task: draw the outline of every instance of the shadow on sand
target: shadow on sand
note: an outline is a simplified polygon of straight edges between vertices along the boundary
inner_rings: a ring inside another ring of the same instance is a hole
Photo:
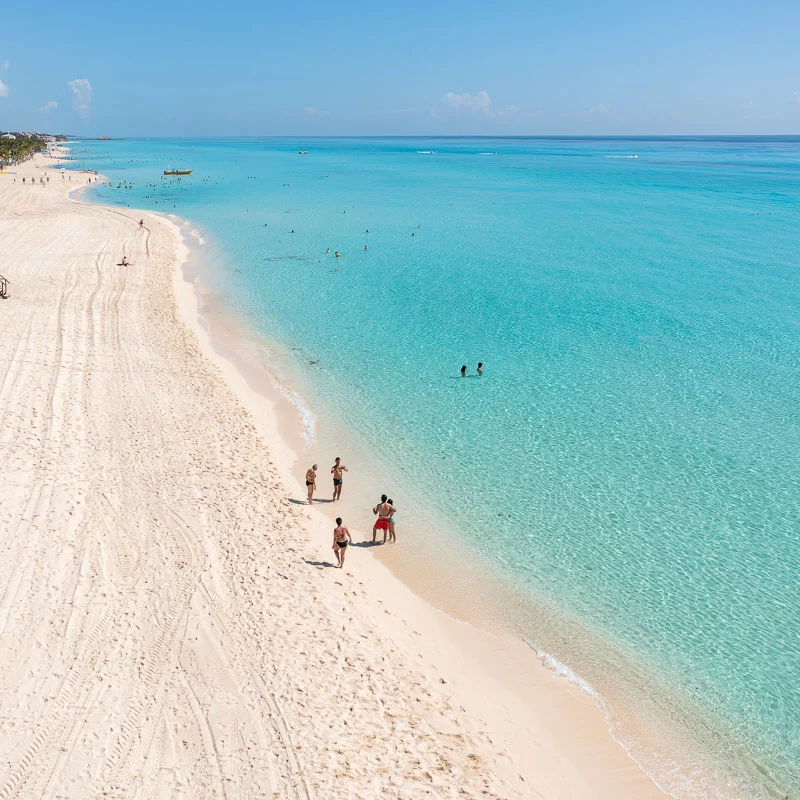
[[[298,505],[308,505],[308,499],[287,498],[289,502]],[[329,504],[333,502],[333,499],[314,498],[314,503],[324,503]]]
[[[325,561],[317,561],[305,560],[305,563],[310,566],[332,568],[336,568],[338,565]]]

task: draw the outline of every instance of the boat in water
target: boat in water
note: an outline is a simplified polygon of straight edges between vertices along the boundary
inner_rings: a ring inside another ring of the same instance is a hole
[[[164,170],[163,175],[190,175],[192,172],[192,170]]]
[[[308,154],[308,151],[306,150],[301,150],[300,149],[299,154]]]

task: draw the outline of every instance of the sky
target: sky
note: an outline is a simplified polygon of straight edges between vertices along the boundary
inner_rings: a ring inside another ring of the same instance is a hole
[[[56,132],[87,136],[542,135],[800,134],[800,4],[799,0],[631,2],[627,0],[539,2],[535,0],[364,2],[353,0],[296,2],[181,0],[128,2],[81,0],[67,3],[44,0],[35,4],[5,3],[0,24],[0,129]]]

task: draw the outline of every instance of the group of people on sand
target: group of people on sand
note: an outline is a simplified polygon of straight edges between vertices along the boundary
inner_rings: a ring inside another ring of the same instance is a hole
[[[332,502],[338,501],[341,497],[343,478],[343,473],[348,471],[347,467],[341,463],[341,457],[336,457],[335,462],[330,471],[333,478],[333,493]],[[316,490],[316,474],[319,466],[315,463],[311,468],[307,470],[305,478],[309,505],[313,504],[313,495]]]
[[[395,521],[394,517],[396,510],[391,499],[384,493],[379,503],[373,507],[373,513],[377,516],[372,531],[373,537],[371,542],[376,543],[377,531],[383,531],[383,543],[396,541]],[[336,527],[333,532],[333,550],[337,559],[337,567],[342,568],[344,565],[347,546],[353,541],[348,528],[344,525],[341,517],[336,517]],[[341,498],[344,472],[348,472],[348,468],[342,463],[340,457],[336,457],[334,464],[330,471],[333,481],[333,491],[332,502],[338,502]],[[305,477],[309,505],[313,505],[313,495],[316,490],[317,464],[313,464],[307,471]]]

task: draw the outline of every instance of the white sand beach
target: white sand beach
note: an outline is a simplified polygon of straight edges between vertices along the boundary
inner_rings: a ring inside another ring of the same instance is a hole
[[[220,356],[198,318],[197,296],[180,269],[187,252],[176,225],[155,214],[90,205],[68,194],[87,178],[74,172],[71,183],[51,169],[48,185],[21,185],[21,176],[40,178],[51,159],[41,156],[0,178],[0,273],[9,279],[9,296],[0,305],[0,798],[514,798],[638,800],[665,797],[610,736],[601,708],[578,688],[546,670],[523,644],[489,635],[453,620],[424,603],[364,549],[350,548],[345,571],[319,566],[332,559],[329,520],[322,512],[290,502],[303,494],[291,474],[293,455],[281,433],[281,416]]]

